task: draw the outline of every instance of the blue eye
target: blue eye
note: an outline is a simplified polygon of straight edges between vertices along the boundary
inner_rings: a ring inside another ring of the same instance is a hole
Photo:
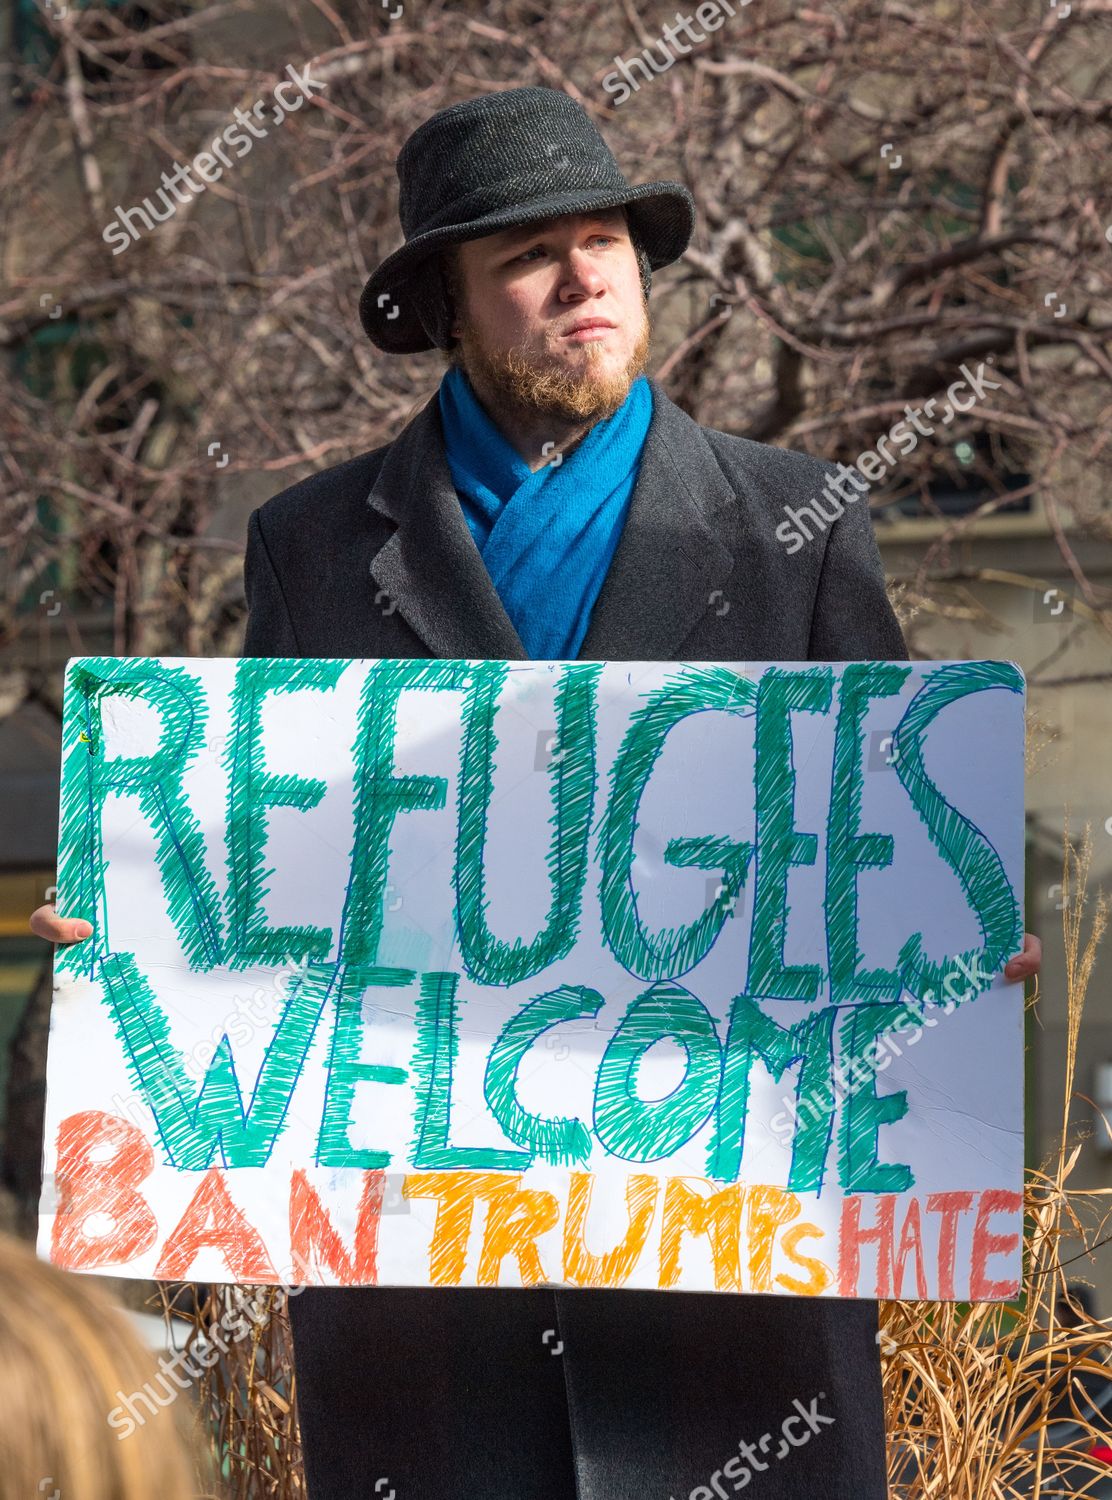
[[[542,250],[542,246],[534,246],[527,251],[520,254],[515,259],[521,263],[530,263],[528,258],[535,253]],[[609,244],[616,243],[616,236],[603,234],[599,234],[591,237],[592,241],[604,240]]]

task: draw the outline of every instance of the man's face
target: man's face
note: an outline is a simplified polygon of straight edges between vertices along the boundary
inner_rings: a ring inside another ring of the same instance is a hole
[[[458,246],[459,283],[452,331],[461,341],[449,354],[449,362],[462,364],[480,393],[490,392],[521,410],[570,422],[600,420],[614,413],[626,399],[632,382],[645,370],[652,328],[623,207],[586,214],[569,215],[467,241]],[[572,331],[588,319],[609,325],[582,332]]]

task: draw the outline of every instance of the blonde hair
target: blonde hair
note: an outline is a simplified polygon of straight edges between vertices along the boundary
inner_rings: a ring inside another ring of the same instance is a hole
[[[123,1396],[152,1381],[157,1363],[119,1305],[87,1276],[67,1272],[39,1258],[31,1247],[0,1234],[0,1500],[175,1500],[188,1500],[197,1494],[173,1409],[160,1409],[124,1437],[109,1423],[109,1415]]]

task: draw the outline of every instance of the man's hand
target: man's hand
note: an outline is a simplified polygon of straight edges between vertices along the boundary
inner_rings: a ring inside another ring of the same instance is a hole
[[[43,905],[34,911],[29,920],[30,929],[35,935],[55,943],[70,944],[84,939],[90,936],[93,930],[92,925],[84,919],[67,919],[58,916],[53,905]]]
[[[1025,933],[1023,951],[1008,961],[1004,969],[1004,976],[1008,981],[1024,980],[1038,974],[1041,967],[1042,948],[1040,939],[1029,933]]]

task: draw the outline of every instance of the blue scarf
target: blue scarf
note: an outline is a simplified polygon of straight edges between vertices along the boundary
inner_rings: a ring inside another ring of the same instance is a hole
[[[443,377],[438,393],[447,460],[469,527],[497,591],[530,660],[575,660],[586,633],[591,613],[620,539],[652,414],[652,393],[647,378],[638,376],[621,408],[609,418],[596,423],[559,464],[546,464],[534,473],[481,406],[463,370],[453,365]]]

